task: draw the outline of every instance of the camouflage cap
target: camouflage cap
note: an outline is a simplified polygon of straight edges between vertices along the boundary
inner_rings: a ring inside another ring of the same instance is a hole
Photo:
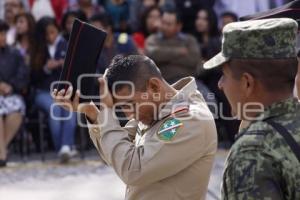
[[[275,19],[271,19],[255,20],[231,23],[225,26],[223,30],[222,51],[204,64],[204,69],[209,69],[217,67],[232,59],[274,59],[295,58],[297,54],[296,51],[296,39],[298,26],[295,20],[287,18],[279,18]]]

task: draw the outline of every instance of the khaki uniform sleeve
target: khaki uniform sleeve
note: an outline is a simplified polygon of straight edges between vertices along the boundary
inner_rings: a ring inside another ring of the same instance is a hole
[[[113,118],[112,110],[106,108],[100,112],[96,129],[91,128],[91,136],[100,154],[102,154],[107,162],[111,165],[122,180],[128,185],[133,186],[143,184],[149,184],[166,178],[176,174],[193,163],[200,158],[209,155],[214,155],[216,150],[217,142],[216,131],[213,119],[207,120],[201,120],[194,118],[186,120],[182,120],[183,126],[179,128],[177,133],[171,141],[163,141],[157,136],[156,132],[159,127],[153,133],[146,136],[144,145],[138,146],[131,142],[128,136],[128,131],[120,126],[117,120]]]
[[[89,134],[92,141],[98,152],[103,160],[107,162],[101,149],[99,144],[98,143],[100,136],[100,129],[99,124],[94,124],[90,123],[88,119],[86,118],[87,123],[89,131]],[[137,134],[138,121],[134,120],[130,120],[123,128],[128,134],[128,139],[132,142],[134,142],[136,134]],[[97,121],[99,122],[99,114],[98,117]]]

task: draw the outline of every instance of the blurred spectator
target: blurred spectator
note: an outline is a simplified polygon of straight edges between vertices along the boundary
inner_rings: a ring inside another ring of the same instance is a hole
[[[290,2],[286,0],[269,0],[270,7],[271,9],[281,6],[286,3]]]
[[[141,19],[144,14],[148,8],[155,6],[161,7],[159,8],[162,9],[166,9],[175,8],[175,5],[174,0],[131,0],[130,3],[130,22],[131,28],[133,32],[139,31]]]
[[[37,21],[43,17],[46,16],[50,17],[54,17],[55,19],[55,13],[53,8],[51,4],[51,0],[33,0],[31,4],[31,11],[36,21]]]
[[[100,2],[104,2],[107,0],[91,0],[92,4],[95,5],[104,5]],[[69,6],[73,6],[77,5],[78,1],[79,0],[68,0]]]
[[[6,39],[6,35],[9,27],[4,21],[0,20],[0,167],[4,167],[6,165],[7,153],[7,148],[9,144],[12,140],[19,129],[23,120],[23,116],[25,113],[25,105],[23,99],[20,95],[25,88],[28,82],[28,69],[24,63],[22,58],[18,51],[7,45]]]
[[[139,31],[140,28],[143,23],[141,20],[142,16],[145,15],[146,10],[147,10],[151,7],[158,6],[159,0],[131,0],[130,3],[130,22],[131,30],[134,32]]]
[[[228,11],[230,11],[236,13],[238,16],[239,17],[256,13],[257,12],[261,12],[270,9],[270,0],[249,0],[245,1],[237,0],[216,0],[215,7],[214,7],[217,14],[219,17],[223,12]]]
[[[200,59],[200,54],[196,39],[192,36],[185,34],[181,32],[182,24],[180,14],[173,10],[168,10],[164,12],[162,19],[161,32],[152,35],[147,38],[146,42],[145,51],[146,55],[153,59],[161,70],[163,76],[169,83],[173,83],[181,78],[188,76],[196,76],[197,71],[197,67],[199,63]]]
[[[34,50],[34,56],[31,60],[32,72],[32,82],[36,90],[35,103],[39,108],[43,109],[48,116],[50,130],[55,148],[60,157],[62,162],[68,161],[71,157],[75,155],[76,151],[72,149],[74,142],[74,138],[76,126],[76,114],[68,112],[59,106],[52,107],[53,101],[49,89],[52,82],[58,80],[61,72],[66,52],[67,43],[59,33],[59,28],[54,18],[48,17],[43,17],[37,22],[36,31],[36,37],[37,41]],[[59,118],[63,118],[65,120],[59,120]]]
[[[159,1],[160,0],[142,0],[144,6],[146,7],[150,7],[158,5]]]
[[[205,71],[200,73],[200,79],[208,88],[213,94],[218,103],[218,109],[216,123],[219,136],[220,140],[228,140],[233,141],[234,135],[237,132],[239,123],[238,121],[230,120],[223,120],[224,116],[229,118],[231,115],[231,110],[228,102],[222,91],[219,90],[218,86],[218,82],[222,75],[222,72],[220,68],[216,68],[214,69]],[[197,14],[197,17],[195,21],[195,35],[199,43],[201,49],[201,53],[204,61],[208,60],[221,51],[221,38],[218,28],[218,22],[217,17],[213,9],[200,9]]]
[[[204,61],[205,61],[211,58],[218,53],[221,49],[221,43],[220,36],[218,28],[218,22],[217,17],[215,13],[212,9],[201,9],[197,12],[197,16],[195,20],[195,30],[194,35],[197,39],[198,42],[201,49],[201,53],[203,60]]]
[[[107,12],[112,18],[113,23],[113,27],[114,31],[119,32],[128,32],[129,30],[129,23],[128,25],[129,17],[129,3],[126,1],[128,0],[111,0],[106,2],[105,8]]]
[[[193,20],[191,19],[195,19],[197,14],[198,10],[202,8],[206,8],[211,9],[214,5],[215,0],[175,0],[177,10],[181,13],[182,17],[183,25],[183,32],[192,33],[194,26]]]
[[[225,12],[221,14],[221,29],[222,31],[224,27],[228,24],[233,22],[237,22],[238,21],[238,17],[235,13],[231,12]]]
[[[92,0],[77,0],[77,4],[74,5],[69,7],[69,10],[80,10],[84,12],[86,16],[87,20],[88,19],[94,15],[96,14],[105,12],[104,8],[101,6],[100,6],[93,4]]]
[[[4,1],[0,1],[0,19],[4,19]]]
[[[87,21],[87,20],[86,16],[84,12],[80,10],[75,10],[77,11],[67,11],[63,16],[61,23],[62,32],[63,36],[64,37],[66,41],[68,41],[70,36],[74,20],[77,18],[82,21]]]
[[[0,19],[4,19],[4,10],[5,0],[0,0]],[[19,0],[22,2],[24,9],[26,12],[30,11],[30,8],[28,0]]]
[[[97,4],[100,5],[104,6],[105,5],[105,1],[107,0],[96,0]]]
[[[158,32],[161,25],[161,18],[162,12],[159,7],[155,6],[152,6],[145,10],[144,14],[141,19],[141,24],[138,32],[137,32],[133,34],[133,38],[139,50],[139,53],[144,54],[144,50],[145,42],[146,38],[151,34],[157,33]]]
[[[128,55],[131,54],[137,54],[137,50],[131,37],[131,36],[126,33],[114,33],[113,28],[112,22],[110,18],[107,14],[99,14],[94,16],[90,19],[90,23],[94,25],[94,26],[107,32],[107,37],[104,44],[98,63],[97,73],[99,73],[103,74],[105,70],[108,66],[114,56],[118,54]]]
[[[8,45],[13,45],[15,41],[16,34],[15,23],[15,19],[16,15],[20,14],[20,13],[24,12],[24,5],[21,0],[5,0],[4,7],[4,18],[6,22],[9,26],[9,29],[7,33],[7,41]]]
[[[55,16],[58,22],[60,22],[64,11],[68,8],[68,0],[29,0],[30,6],[32,7],[32,11],[37,20],[44,16]]]
[[[30,13],[23,13],[16,16],[16,34],[17,32],[15,46],[19,51],[23,58],[27,66],[29,66],[30,62],[30,58],[32,55],[32,48],[35,41],[34,35],[35,31],[35,21],[33,17]]]
[[[55,14],[56,18],[59,24],[61,22],[64,11],[68,8],[68,0],[51,0],[51,4]]]

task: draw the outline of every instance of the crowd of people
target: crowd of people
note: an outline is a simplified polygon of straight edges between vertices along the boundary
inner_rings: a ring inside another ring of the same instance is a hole
[[[212,100],[222,104],[220,111],[222,115],[230,116],[230,109],[225,97],[218,89],[217,83],[221,75],[221,71],[217,69],[206,71],[202,70],[203,63],[211,58],[221,50],[221,30],[227,24],[238,20],[239,15],[248,14],[281,5],[288,2],[284,0],[268,1],[266,6],[260,6],[262,1],[252,1],[258,5],[254,7],[263,9],[240,13],[233,12],[240,1],[234,1],[230,4],[226,1],[196,0],[77,0],[4,0],[0,6],[0,39],[0,165],[5,165],[7,158],[7,148],[19,130],[29,108],[33,104],[46,113],[52,113],[60,118],[71,114],[59,107],[50,108],[53,103],[49,90],[52,82],[58,80],[63,64],[74,19],[78,18],[106,31],[107,35],[102,53],[97,63],[97,73],[103,73],[115,55],[143,54],[154,60],[160,69],[163,76],[170,84],[186,76],[194,76],[197,80],[198,88],[208,102]],[[59,156],[64,157],[71,157],[77,153],[74,147],[74,139],[76,132],[76,115],[72,113],[68,120],[59,121],[48,116],[48,124],[54,146]],[[217,112],[216,121],[220,138],[232,140],[238,126],[237,122],[233,120],[227,121],[217,117],[221,114]]]

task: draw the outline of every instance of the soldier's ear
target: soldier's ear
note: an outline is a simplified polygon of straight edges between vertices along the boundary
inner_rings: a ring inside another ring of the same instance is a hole
[[[252,95],[255,90],[256,85],[255,85],[256,83],[254,78],[250,73],[244,72],[246,73],[243,73],[241,80],[242,81],[241,85],[244,92],[245,90],[245,96],[248,97]]]

